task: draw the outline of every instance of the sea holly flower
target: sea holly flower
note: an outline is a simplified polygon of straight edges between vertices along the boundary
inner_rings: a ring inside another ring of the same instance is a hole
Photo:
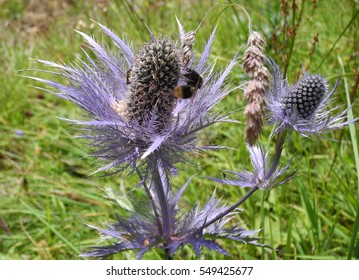
[[[223,71],[214,71],[214,63],[207,62],[215,32],[214,30],[198,61],[194,59],[192,47],[195,39],[195,32],[185,32],[179,23],[180,40],[179,44],[167,37],[155,37],[151,33],[151,39],[135,52],[107,28],[101,25],[103,32],[109,36],[115,44],[119,53],[114,53],[88,36],[80,32],[94,53],[95,57],[86,53],[86,61],[80,60],[79,64],[68,66],[46,61],[39,61],[58,70],[51,73],[67,79],[66,83],[31,77],[54,88],[51,92],[76,104],[87,112],[87,118],[83,120],[68,120],[84,127],[83,137],[89,140],[95,156],[107,163],[101,170],[113,170],[118,173],[128,169],[137,173],[141,185],[146,192],[148,204],[132,199],[133,209],[128,204],[126,209],[132,214],[129,218],[117,216],[117,222],[109,225],[104,229],[94,226],[106,239],[115,238],[113,245],[93,247],[85,256],[103,256],[125,250],[134,249],[139,250],[139,259],[150,248],[159,247],[164,249],[167,257],[172,256],[178,248],[187,244],[193,245],[197,254],[200,254],[200,247],[204,246],[222,253],[227,253],[214,239],[225,238],[256,244],[255,232],[235,226],[225,227],[235,209],[230,207],[220,206],[220,201],[212,197],[202,208],[198,207],[186,214],[179,205],[185,187],[174,195],[170,180],[176,163],[187,160],[187,154],[191,151],[200,151],[217,147],[197,147],[198,134],[201,130],[215,123],[229,120],[212,108],[234,88],[224,83],[236,61],[237,55]]]
[[[272,68],[273,84],[269,91],[268,96],[269,122],[277,125],[274,133],[287,129],[293,129],[302,135],[307,137],[311,135],[319,135],[342,127],[359,119],[348,121],[347,116],[348,109],[338,113],[334,113],[339,107],[330,108],[331,98],[340,83],[340,79],[338,79],[330,91],[327,80],[319,74],[308,74],[303,70],[303,77],[293,85],[288,85],[287,79],[282,79],[282,73],[278,66],[272,60],[270,64]]]
[[[67,80],[62,83],[57,81],[31,77],[52,87],[55,90],[46,90],[74,103],[87,112],[87,118],[79,120],[67,120],[84,127],[82,136],[88,140],[95,156],[106,164],[96,171],[107,170],[118,172],[138,170],[141,165],[146,167],[144,174],[148,174],[147,165],[161,161],[166,172],[175,172],[175,163],[186,161],[188,152],[202,151],[214,147],[197,147],[198,132],[216,122],[224,121],[226,117],[211,109],[226,95],[234,89],[224,83],[236,61],[236,56],[222,72],[214,71],[214,63],[207,63],[215,33],[214,29],[198,61],[194,59],[192,49],[195,32],[185,33],[180,23],[180,43],[166,37],[155,38],[151,33],[151,40],[133,52],[129,45],[104,26],[100,25],[103,31],[112,41],[117,48],[114,52],[104,45],[96,42],[93,38],[80,32],[93,52],[96,58],[85,52],[86,59],[72,65],[63,65],[47,61],[39,61],[57,70],[50,72]],[[174,94],[175,90],[187,94],[194,94],[190,99],[180,99]]]

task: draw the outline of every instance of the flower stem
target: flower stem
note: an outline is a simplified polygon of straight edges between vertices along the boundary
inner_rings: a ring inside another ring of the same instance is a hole
[[[258,190],[258,187],[256,186],[252,188],[245,194],[245,196],[241,198],[238,202],[234,204],[223,212],[217,215],[216,217],[209,221],[205,223],[202,227],[203,228],[207,227],[217,221],[224,217],[228,214],[233,211],[240,205],[250,197],[254,192]]]
[[[136,172],[139,178],[142,182],[142,184],[151,204],[151,206],[153,210],[157,225],[159,229],[162,229],[159,213],[157,211],[156,205],[153,197],[151,193],[149,188],[146,183],[146,179],[142,176],[141,172],[136,167]]]
[[[167,242],[170,238],[172,233],[172,224],[170,214],[171,216],[166,193],[170,190],[169,181],[166,173],[160,160],[156,160],[156,165],[152,169],[152,182],[159,205],[160,205],[162,221],[162,225],[160,228],[161,233],[164,240],[164,250],[167,260],[173,260],[170,253],[170,249],[166,248]]]
[[[166,259],[169,260],[173,260],[173,258],[170,254],[170,250],[166,248],[163,250],[165,251]]]
[[[156,165],[152,169],[152,182],[159,205],[160,205],[162,221],[161,233],[165,240],[169,240],[172,232],[172,225],[171,221],[169,208],[166,194],[169,189],[169,183],[164,169],[160,160],[156,160]]]
[[[276,142],[275,153],[272,163],[272,164],[269,170],[266,175],[265,174],[264,180],[266,180],[272,176],[274,171],[275,171],[279,162],[280,157],[283,150],[283,146],[286,138],[287,133],[287,129],[283,129],[279,134]]]
[[[277,139],[276,146],[276,152],[271,166],[268,172],[265,177],[265,180],[269,178],[272,175],[276,168],[279,162],[280,157],[282,152],[287,133],[286,129],[280,132]],[[233,211],[240,205],[244,202],[255,192],[260,188],[256,186],[252,188],[241,198],[241,199],[223,212],[218,214],[216,217],[206,222],[202,227],[203,228],[207,227],[212,224],[229,214],[229,213]]]

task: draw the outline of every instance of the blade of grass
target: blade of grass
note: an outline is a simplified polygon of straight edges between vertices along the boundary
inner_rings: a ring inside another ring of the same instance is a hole
[[[289,218],[288,226],[287,235],[285,251],[286,252],[285,257],[286,260],[291,258],[288,258],[289,255],[291,250],[292,234],[293,216],[293,211],[291,211],[290,220]]]
[[[145,40],[147,34],[147,29],[145,25],[144,21],[136,11],[133,5],[133,3],[129,3],[129,1],[127,0],[124,0],[120,1],[127,11],[127,13],[129,16],[131,21],[132,21],[136,28],[135,29],[139,36],[142,40]],[[114,3],[117,7],[119,10],[121,4],[116,1]]]
[[[358,178],[357,182],[358,184],[358,194],[357,198],[359,199],[359,152],[356,132],[355,127],[355,123],[351,123],[350,125],[349,123],[349,129],[353,146],[354,157],[356,165],[356,167]],[[350,97],[350,94],[347,80],[344,65],[342,60],[340,56],[338,56],[338,60],[342,68],[344,84],[345,88],[346,97],[349,110],[348,111],[348,120],[350,121],[354,119]]]
[[[356,132],[354,123],[350,123],[352,124],[349,124],[349,129],[353,146],[353,149],[356,166],[357,171],[358,183],[358,193],[357,200],[359,197],[359,154],[358,149]],[[349,246],[347,258],[348,260],[352,259],[354,250],[355,250],[355,244],[356,238],[358,234],[359,228],[359,205],[358,203],[358,208],[356,212],[356,216],[350,241]],[[353,112],[351,106],[350,96],[348,84],[345,74],[345,70],[343,62],[340,56],[338,56],[338,60],[342,68],[343,73],[343,77],[345,89],[346,97],[349,109],[348,112],[348,120],[353,120]]]
[[[319,64],[319,65],[315,70],[314,72],[317,72],[320,67],[321,67],[324,62],[334,49],[337,44],[342,37],[358,15],[359,14],[359,10],[358,9],[350,21],[340,34],[337,39],[333,44],[331,48]]]
[[[260,218],[261,237],[265,238],[265,233],[266,235],[265,228],[265,205],[264,205],[266,193],[264,192],[262,192],[261,197]],[[265,249],[266,248],[262,247],[262,259],[264,260],[266,255],[265,253]]]
[[[79,255],[81,252],[68,240],[58,231],[41,216],[36,210],[23,201],[21,201],[21,203],[29,212],[31,214],[35,217],[46,226],[72,250],[77,254]]]
[[[273,229],[271,225],[272,225],[270,219],[268,219],[267,222],[268,229],[269,233],[270,241],[270,247],[273,248],[274,248],[275,245],[273,233]],[[271,259],[273,260],[277,260],[277,254],[275,250],[271,250],[271,256],[272,254]]]
[[[319,225],[318,211],[317,207],[315,191],[313,189],[313,185],[311,182],[311,178],[310,181],[309,186],[306,186],[299,181],[301,180],[297,180],[298,184],[298,188],[300,193],[300,197],[302,201],[303,206],[303,210],[304,209],[311,226],[309,228],[309,238],[311,246],[311,250],[314,248],[318,249],[320,248],[319,243],[319,234],[320,230]],[[312,191],[313,195],[312,194],[312,199],[311,201],[311,196],[308,192],[307,187],[310,187]]]

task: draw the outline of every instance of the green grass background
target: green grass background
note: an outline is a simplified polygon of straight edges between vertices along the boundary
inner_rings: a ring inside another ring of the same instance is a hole
[[[187,31],[195,29],[208,11],[218,1],[179,0],[175,1],[75,0],[60,1],[50,0],[0,0],[0,255],[0,259],[79,259],[78,254],[97,242],[99,235],[84,224],[101,225],[114,220],[114,213],[124,214],[104,197],[103,187],[111,187],[117,189],[122,180],[129,191],[134,187],[135,178],[88,176],[97,166],[85,144],[72,136],[77,133],[76,128],[54,117],[76,117],[82,113],[74,105],[35,88],[36,82],[18,76],[20,70],[43,67],[29,58],[36,58],[68,63],[76,60],[75,55],[84,56],[80,48],[85,47],[83,40],[73,30],[79,30],[105,40],[99,28],[90,19],[106,25],[121,37],[130,40],[135,49],[150,38],[144,23],[152,29],[155,35],[164,34],[176,39],[178,35],[175,16],[179,18]],[[276,250],[256,248],[235,242],[219,242],[232,254],[227,257],[204,249],[202,259],[359,259],[358,221],[359,175],[358,140],[356,136],[357,124],[327,136],[338,141],[322,139],[306,139],[294,134],[282,157],[283,164],[295,155],[290,169],[299,171],[294,180],[269,192],[257,192],[242,205],[243,211],[235,217],[249,229],[261,229],[261,240]],[[251,16],[254,30],[261,32],[267,40],[266,53],[285,69],[290,83],[300,76],[302,64],[306,66],[309,72],[320,73],[327,77],[331,85],[341,74],[342,82],[338,88],[334,105],[351,103],[358,98],[359,4],[354,0],[333,1],[278,1],[262,0],[258,1],[230,1],[243,5]],[[236,201],[246,192],[240,188],[219,185],[199,177],[204,176],[222,176],[222,170],[248,168],[248,156],[243,139],[245,120],[242,114],[244,105],[243,92],[238,90],[227,96],[221,105],[229,111],[239,109],[234,115],[243,124],[219,124],[208,133],[213,144],[230,146],[238,149],[215,152],[194,158],[200,167],[180,167],[180,175],[174,181],[174,188],[178,187],[194,174],[198,173],[185,193],[186,207],[192,207],[196,201],[204,202],[214,190],[229,203]],[[218,28],[211,59],[217,59],[217,68],[224,67],[240,48],[242,54],[248,37],[248,20],[241,10],[233,6],[221,12],[226,5],[221,3],[209,15],[198,32],[195,48],[198,54],[218,22]],[[245,76],[239,66],[231,73],[230,82],[243,83]],[[192,247],[185,247],[184,251],[175,255],[175,259],[196,259]],[[261,142],[265,147],[273,147],[273,142],[268,138],[272,127],[266,127]],[[163,259],[163,252],[154,250],[145,255],[145,259]],[[124,252],[111,257],[117,259],[134,259],[136,252]],[[282,14],[281,2],[288,2],[288,17]],[[353,115],[359,117],[359,107],[354,103]],[[295,36],[286,29],[297,25]],[[313,48],[313,39],[317,34],[319,40]]]

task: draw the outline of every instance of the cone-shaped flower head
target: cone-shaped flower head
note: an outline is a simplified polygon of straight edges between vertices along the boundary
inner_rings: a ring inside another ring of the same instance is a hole
[[[330,100],[337,88],[340,80],[338,79],[330,92],[328,84],[326,79],[320,75],[316,74],[309,74],[304,71],[302,78],[293,85],[289,86],[286,79],[282,80],[282,74],[278,66],[273,62],[271,62],[273,80],[273,84],[268,95],[268,107],[270,111],[269,119],[270,123],[276,123],[277,127],[274,132],[278,132],[284,129],[291,128],[304,136],[317,135],[329,132],[331,130],[340,128],[350,123],[359,120],[357,119],[350,121],[346,120],[348,109],[336,114],[333,113],[339,107],[330,108]]]
[[[284,106],[284,114],[291,116],[296,115],[299,120],[308,120],[314,115],[325,95],[328,89],[327,81],[319,75],[305,75],[302,79],[288,89],[287,93],[283,97],[282,102]]]
[[[192,46],[195,38],[195,32],[184,33],[183,27],[179,23],[180,41],[176,42],[166,37],[155,38],[151,33],[152,38],[134,53],[128,45],[107,28],[100,25],[104,33],[108,35],[116,47],[116,51],[110,50],[106,44],[100,44],[90,37],[79,32],[83,36],[94,53],[95,57],[86,53],[86,59],[69,66],[46,61],[41,62],[58,70],[49,72],[64,77],[67,81],[62,82],[32,77],[54,88],[54,91],[46,90],[76,104],[87,112],[87,119],[69,121],[84,126],[83,137],[88,139],[96,157],[105,162],[105,166],[98,170],[111,170],[116,173],[128,169],[132,171],[141,165],[145,166],[159,161],[163,163],[166,172],[173,171],[175,163],[187,160],[188,151],[200,151],[209,147],[197,147],[198,132],[207,127],[226,118],[211,109],[227,94],[233,89],[223,83],[236,62],[236,56],[223,72],[214,71],[214,64],[207,63],[215,31],[212,33],[198,61],[193,58]],[[187,99],[179,99],[182,93],[183,97],[193,96]]]
[[[176,102],[176,99],[173,93],[175,87],[177,86],[180,74],[180,66],[179,59],[175,45],[168,39],[155,39],[144,45],[135,57],[133,65],[127,76],[129,87],[129,92],[126,104],[126,116],[129,121],[135,121],[140,125],[147,125],[151,123],[151,118],[156,117],[152,120],[159,129],[163,129],[172,117],[172,112]]]

